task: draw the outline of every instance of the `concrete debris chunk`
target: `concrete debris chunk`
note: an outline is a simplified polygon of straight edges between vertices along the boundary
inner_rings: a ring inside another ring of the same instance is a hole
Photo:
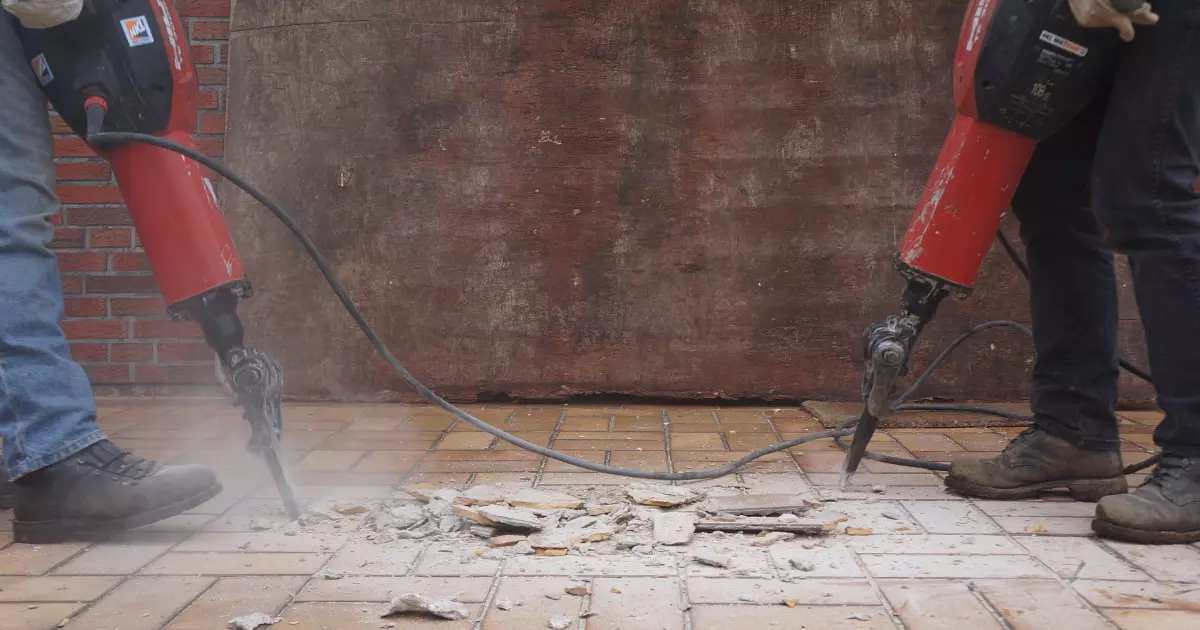
[[[230,619],[225,626],[231,630],[255,630],[260,627],[274,625],[281,621],[281,617],[272,617],[260,612],[256,612],[251,614]]]
[[[339,513],[345,515],[354,515],[366,513],[371,510],[367,506],[355,503],[347,502],[339,502],[334,505],[334,510]]]
[[[297,522],[302,526],[305,527],[320,523],[337,520],[341,517],[325,511],[317,510],[310,510],[300,517]]]
[[[690,542],[695,531],[695,519],[693,514],[680,512],[655,514],[653,518],[653,535],[656,543],[668,545],[682,545]]]
[[[548,627],[554,630],[567,630],[573,623],[571,618],[561,615],[551,617],[548,621]]]
[[[593,503],[585,503],[584,508],[587,514],[591,516],[599,516],[612,513],[617,506],[616,504],[607,504],[605,505]]]
[[[543,595],[548,599],[556,601],[561,600],[562,596],[562,593],[552,592],[548,592]]]
[[[433,529],[423,528],[421,529],[414,529],[398,531],[393,534],[396,538],[410,540],[416,540],[425,538],[433,534]]]
[[[600,522],[600,520],[596,517],[584,515],[566,521],[563,525],[564,528],[568,528],[581,529],[590,527]]]
[[[480,513],[478,508],[465,506],[460,504],[455,504],[451,506],[451,513],[455,516],[469,520],[478,524],[495,528],[502,524],[484,516]]]
[[[340,580],[344,578],[344,574],[327,570],[321,573],[323,579],[328,580]]]
[[[868,621],[873,617],[867,613],[856,613],[848,616],[847,619],[861,621]]]
[[[718,553],[710,549],[704,548],[693,549],[689,554],[696,562],[708,565],[722,568],[726,568],[730,565],[732,558],[728,555]]]
[[[790,513],[784,513],[777,517],[780,523],[794,523],[799,522],[800,518],[794,514]]]
[[[386,516],[391,520],[391,526],[401,529],[406,529],[423,522],[426,518],[423,508],[419,505],[408,503],[410,504],[403,504],[392,507],[387,511]]]
[[[797,558],[792,558],[788,560],[792,567],[803,572],[810,572],[815,570],[815,564],[805,560]]]
[[[457,531],[461,528],[464,520],[454,515],[445,515],[440,518],[438,522],[438,528],[441,532],[446,533]]]
[[[485,506],[478,509],[479,514],[493,522],[521,529],[540,530],[544,527],[543,523],[535,514],[528,510],[501,506]]]
[[[264,531],[273,529],[274,525],[271,520],[263,518],[253,518],[249,523],[249,529],[253,531]]]
[[[564,592],[567,594],[580,597],[588,595],[589,591],[588,587],[586,583],[574,582],[564,588]]]
[[[532,555],[536,553],[536,551],[528,540],[522,540],[512,547],[513,552],[518,555]]]
[[[638,545],[632,548],[632,551],[640,555],[648,555],[654,552],[654,546],[647,544],[641,544],[643,545]]]
[[[888,509],[881,512],[881,516],[888,519],[893,520],[903,520],[903,518],[900,514],[893,510]]]
[[[528,541],[534,549],[540,551],[548,549],[554,549],[567,550],[572,546],[582,541],[582,536],[580,532],[569,530],[548,530],[529,537]]]
[[[497,532],[496,528],[480,525],[474,525],[469,527],[468,531],[474,536],[478,537],[478,538],[490,540],[491,538],[495,537]]]
[[[630,484],[625,493],[637,504],[659,507],[672,507],[691,503],[696,499],[696,495],[691,490],[682,487],[665,485],[652,485],[641,483]]]
[[[609,520],[614,524],[620,525],[621,524],[627,523],[635,518],[635,515],[630,505],[626,503],[621,503],[610,512]]]
[[[534,509],[576,509],[583,506],[584,501],[573,496],[564,493],[533,488],[525,488],[507,497],[507,501],[512,507]]]
[[[790,494],[753,494],[710,497],[701,505],[701,509],[713,514],[720,513],[736,515],[757,516],[775,515],[786,513],[798,514],[806,512],[809,508],[804,497],[800,495]]]
[[[505,492],[498,488],[488,485],[480,485],[471,487],[455,498],[454,502],[463,505],[471,506],[492,505],[500,504],[505,502]]]
[[[501,598],[496,603],[496,608],[503,611],[508,611],[515,607],[523,605],[522,602],[513,600],[509,598]]]
[[[838,523],[845,518],[840,515],[826,513],[808,518],[801,518],[793,522],[781,522],[778,518],[766,517],[751,517],[739,516],[732,520],[721,520],[710,518],[697,520],[696,531],[709,532],[719,531],[730,532],[748,532],[771,531],[791,532],[797,534],[828,534],[835,531]]]
[[[527,540],[527,536],[515,535],[500,535],[489,538],[489,545],[494,548],[499,548],[513,546]]]
[[[873,485],[871,488],[871,493],[882,494],[887,492],[887,487],[882,485]]]
[[[450,620],[462,620],[468,616],[468,610],[464,604],[448,599],[435,599],[419,593],[406,593],[392,599],[387,610],[380,616],[385,617],[406,613],[422,613]]]
[[[773,545],[777,543],[795,538],[795,534],[788,532],[771,531],[759,536],[751,541],[751,546],[760,547],[765,547]]]
[[[579,532],[581,537],[580,542],[586,543],[601,542],[607,540],[612,537],[615,532],[614,527],[600,523]]]

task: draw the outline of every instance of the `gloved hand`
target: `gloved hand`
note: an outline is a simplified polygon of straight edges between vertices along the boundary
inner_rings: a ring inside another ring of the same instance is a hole
[[[84,0],[0,0],[3,9],[15,15],[24,27],[29,28],[41,29],[54,27],[73,20],[80,16]]]
[[[1159,16],[1152,11],[1151,3],[1145,2],[1139,8],[1129,13],[1124,13],[1114,8],[1112,0],[1069,0],[1070,7],[1077,21],[1082,27],[1095,28],[1113,27],[1119,30],[1121,38],[1126,42],[1134,40],[1134,24],[1151,25],[1158,23]]]

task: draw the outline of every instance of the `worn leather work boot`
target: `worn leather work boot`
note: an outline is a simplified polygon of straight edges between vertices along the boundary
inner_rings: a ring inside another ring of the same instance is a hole
[[[1014,500],[1036,497],[1041,491],[1065,488],[1075,500],[1093,502],[1109,495],[1126,493],[1128,489],[1118,452],[1098,451],[1081,448],[1036,427],[1031,427],[1012,440],[1002,453],[992,458],[954,462],[945,481],[946,486],[962,494],[981,498]]]
[[[50,543],[76,539],[94,539],[149,524],[181,513],[210,499],[220,492],[221,487],[212,471],[202,466],[163,467],[152,461],[136,457],[105,439],[62,461],[24,476],[15,482],[14,540],[23,543]]]
[[[1132,493],[1122,496],[1106,497],[1100,501],[1092,524],[1093,530],[1103,537],[1144,544],[1180,544],[1200,541],[1200,460],[1166,455],[1143,485]]]

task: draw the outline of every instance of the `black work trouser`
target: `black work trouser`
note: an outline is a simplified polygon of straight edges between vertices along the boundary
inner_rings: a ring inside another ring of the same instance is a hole
[[[1090,450],[1119,449],[1116,417],[1118,309],[1112,250],[1128,256],[1158,400],[1167,416],[1154,433],[1155,442],[1169,453],[1200,458],[1200,191],[1200,0],[1157,0],[1152,4],[1161,17],[1159,25],[1138,28],[1134,42],[1122,46],[1111,83],[1075,121],[1039,146],[1012,202],[1029,262],[1032,317],[1037,357],[1033,375],[1032,404],[1037,426]]]

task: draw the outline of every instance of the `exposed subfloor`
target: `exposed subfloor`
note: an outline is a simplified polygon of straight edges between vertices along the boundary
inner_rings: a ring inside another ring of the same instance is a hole
[[[306,526],[288,525],[262,463],[241,449],[248,431],[236,411],[222,404],[192,401],[134,402],[116,399],[102,402],[101,423],[120,445],[168,463],[203,463],[216,468],[226,489],[217,499],[187,514],[104,543],[31,546],[10,543],[9,512],[0,512],[0,630],[55,628],[97,630],[218,629],[237,616],[258,612],[280,617],[275,629],[421,628],[511,630],[546,628],[558,616],[579,630],[788,628],[962,628],[1179,629],[1200,627],[1200,546],[1152,547],[1105,542],[1090,535],[1091,505],[1056,496],[1027,502],[975,501],[944,492],[937,474],[867,461],[850,494],[835,489],[842,453],[827,440],[773,456],[722,480],[683,485],[698,494],[798,493],[846,516],[829,536],[802,536],[760,548],[752,535],[695,534],[690,544],[614,550],[614,541],[573,546],[565,556],[526,555],[462,532],[412,540],[379,534],[373,516],[414,497],[402,488],[495,486],[507,493],[526,486],[560,491],[601,504],[623,500],[628,479],[585,472],[504,445],[433,408],[396,405],[290,405],[284,439],[295,477],[310,509],[334,513],[334,518]],[[530,441],[598,461],[647,470],[701,470],[737,458],[746,452],[822,428],[805,410],[795,408],[473,406],[471,411]],[[892,429],[877,436],[873,449],[941,462],[996,453],[1020,428]],[[381,619],[391,595],[409,592],[455,599],[467,608],[465,620],[447,620],[408,614]],[[1130,463],[1148,456],[1157,413],[1130,413],[1122,422],[1124,454]],[[702,548],[731,557],[727,568],[698,564],[688,555]],[[633,505],[643,523],[655,509]]]

